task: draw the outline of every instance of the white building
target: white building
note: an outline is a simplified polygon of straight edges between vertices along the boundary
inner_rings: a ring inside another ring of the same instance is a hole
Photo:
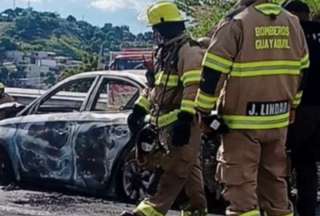
[[[30,52],[12,51],[6,51],[6,58],[4,59],[7,68],[11,70],[17,70],[17,68],[24,68],[27,77],[23,78],[25,85],[36,88],[47,88],[48,83],[44,82],[49,76],[51,77],[54,76],[55,78],[59,77],[60,73],[61,72],[66,69],[71,69],[78,68],[82,63],[81,61],[73,60],[72,58],[63,56],[57,56],[55,52],[39,51]],[[4,61],[2,64],[4,65]]]
[[[23,62],[24,58],[24,54],[25,56],[24,52],[18,51],[7,51],[5,54],[7,59],[14,62],[14,63],[19,64],[22,62]]]
[[[37,58],[38,59],[53,59],[56,55],[56,53],[54,52],[40,51],[36,51],[38,52],[34,52],[32,53],[33,57]]]
[[[50,68],[54,68],[57,67],[57,62],[56,60],[48,59],[38,59],[37,61],[36,59],[36,64],[40,66],[46,66]]]
[[[46,74],[50,72],[50,68],[49,66],[33,64],[28,64],[25,70],[26,72],[26,78],[28,85],[34,87],[38,87],[42,86],[42,82],[43,82],[42,78],[44,74]]]

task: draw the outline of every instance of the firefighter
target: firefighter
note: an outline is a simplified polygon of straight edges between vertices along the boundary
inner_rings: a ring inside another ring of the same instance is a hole
[[[203,63],[202,77],[196,101],[198,109],[202,112],[202,121],[217,130],[225,124],[230,130],[222,130],[222,142],[218,154],[218,165],[216,177],[224,186],[223,194],[229,205],[226,211],[226,215],[235,216],[255,216],[260,214],[258,210],[262,209],[270,216],[288,216],[293,215],[291,206],[287,194],[287,186],[285,178],[287,174],[287,159],[285,145],[291,110],[295,109],[301,96],[300,85],[303,73],[309,64],[308,50],[303,31],[297,18],[280,7],[282,1],[274,0],[242,0],[236,13],[231,13],[220,23],[211,40],[211,44],[205,55]],[[213,109],[217,109],[222,120],[209,114]]]
[[[147,142],[153,139],[158,139],[165,152],[158,162],[162,172],[156,194],[150,198],[143,201],[135,208],[133,212],[125,212],[121,215],[130,216],[134,215],[149,216],[161,216],[166,214],[173,204],[180,192],[184,189],[190,201],[188,206],[183,212],[184,215],[205,215],[207,206],[205,197],[203,181],[199,158],[200,150],[200,127],[196,120],[195,99],[201,76],[201,62],[203,58],[204,52],[199,46],[197,42],[190,38],[185,29],[185,21],[183,17],[175,4],[171,2],[159,2],[151,6],[147,12],[149,24],[152,26],[158,46],[156,53],[154,70],[155,74],[155,83],[147,85],[153,87],[145,90],[144,94],[137,101],[133,112],[128,119],[128,125],[132,132],[136,132],[140,130],[143,125],[143,120],[146,115],[150,114],[150,124],[138,133],[143,141]],[[159,158],[151,154],[152,159]]]
[[[292,164],[296,171],[297,178],[296,180],[298,192],[297,201],[297,209],[300,216],[312,216],[316,215],[317,195],[318,180],[316,163],[320,160],[320,127],[320,101],[318,97],[320,78],[319,70],[320,68],[320,22],[310,21],[310,9],[306,3],[299,1],[292,1],[286,5],[286,9],[299,17],[300,21],[305,33],[310,53],[310,67],[308,71],[308,74],[303,85],[303,94],[300,105],[297,110],[296,115],[295,122],[289,129],[288,143],[290,148],[292,151]]]
[[[5,86],[4,84],[0,82],[0,105],[3,104],[13,102],[15,101],[14,98],[9,95],[10,94],[5,93]],[[9,116],[10,116],[8,112],[8,109],[7,108],[5,109],[0,110],[0,120],[1,120],[8,117]]]
[[[14,102],[14,100],[9,94],[5,93],[5,86],[4,84],[0,82],[0,105],[6,103],[10,102]]]

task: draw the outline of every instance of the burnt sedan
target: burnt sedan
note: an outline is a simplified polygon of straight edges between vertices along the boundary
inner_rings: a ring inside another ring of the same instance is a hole
[[[103,71],[84,73],[70,77],[56,85],[21,111],[16,117],[0,121],[0,178],[3,183],[10,181],[25,182],[40,185],[66,188],[93,194],[99,194],[110,197],[123,197],[129,200],[136,200],[145,196],[152,180],[153,175],[146,171],[139,170],[131,156],[134,145],[131,139],[131,135],[127,126],[126,121],[128,115],[145,84],[144,71]]]

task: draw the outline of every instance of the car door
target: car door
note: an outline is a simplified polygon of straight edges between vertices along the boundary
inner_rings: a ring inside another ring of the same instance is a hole
[[[138,84],[126,79],[119,77],[104,77],[100,82],[94,98],[92,98],[92,103],[87,112],[83,112],[76,124],[75,145],[77,184],[86,188],[99,190],[105,187],[106,183],[111,175],[111,170],[116,158],[128,143],[130,139],[130,133],[126,123],[127,116],[131,109],[135,100],[139,96],[140,87]]]
[[[28,179],[42,179],[54,181],[63,181],[72,184],[73,170],[73,159],[72,138],[75,122],[79,117],[79,115],[86,104],[85,104],[94,85],[95,77],[82,78],[71,80],[57,87],[30,107],[31,113],[23,118],[19,125],[15,139],[16,144],[19,155],[20,165],[22,177]]]

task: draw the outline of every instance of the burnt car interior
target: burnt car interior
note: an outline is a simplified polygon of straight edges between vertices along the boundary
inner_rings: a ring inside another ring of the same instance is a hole
[[[133,80],[127,77],[111,76],[96,76],[81,78],[70,80],[58,86],[54,87],[41,97],[30,104],[27,108],[22,110],[17,116],[21,116],[33,114],[66,113],[71,112],[91,111],[92,112],[118,112],[132,109],[135,101],[139,96],[141,88],[140,84]]]
[[[30,106],[27,110],[23,110],[18,116],[30,114],[43,114],[50,113],[73,112],[80,112],[87,98],[93,87],[93,84],[96,78],[94,77],[90,77],[88,78],[84,78],[73,80],[63,84],[50,92],[46,95],[45,95]]]
[[[39,102],[38,108],[36,112],[38,114],[42,113],[63,112],[80,112],[81,108],[87,97],[94,80],[94,78],[84,78],[69,82],[62,86],[56,91],[47,98]]]
[[[97,112],[101,111],[114,112],[131,109],[133,104],[131,99],[135,99],[139,93],[139,88],[127,81],[121,80],[110,79],[104,78],[100,86],[97,96],[96,96],[94,105],[92,110]]]

